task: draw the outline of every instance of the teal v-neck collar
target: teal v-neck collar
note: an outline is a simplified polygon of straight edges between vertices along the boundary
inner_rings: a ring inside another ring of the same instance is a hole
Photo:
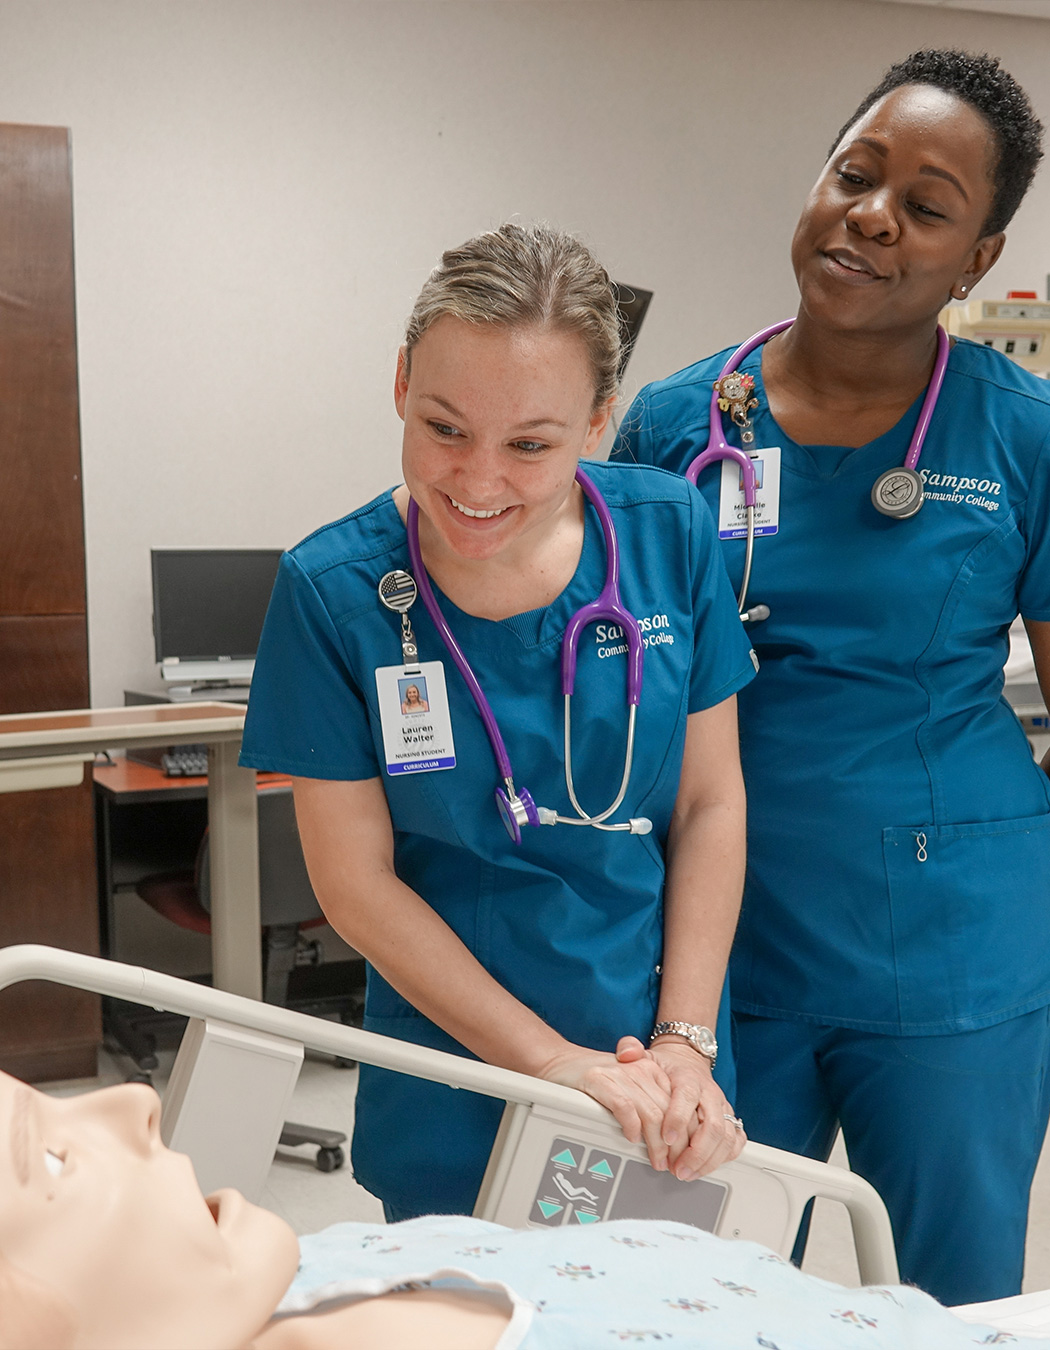
[[[759,405],[755,415],[757,448],[767,445],[778,445],[786,452],[790,449],[798,453],[783,456],[783,471],[793,473],[797,476],[822,481],[880,472],[896,463],[903,463],[926,393],[925,387],[896,424],[880,436],[859,447],[827,445],[804,445],[793,440],[780,426],[770,412],[761,370],[762,348],[758,348],[741,363],[740,369],[753,376]]]

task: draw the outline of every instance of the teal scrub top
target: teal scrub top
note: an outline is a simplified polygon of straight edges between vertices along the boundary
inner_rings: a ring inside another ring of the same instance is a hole
[[[492,796],[499,776],[480,716],[421,601],[410,612],[421,661],[443,661],[455,743],[456,768],[392,775],[386,772],[374,670],[401,662],[400,619],[378,601],[378,582],[391,569],[411,570],[404,527],[389,493],[306,539],[284,556],[263,631],[247,715],[241,763],[318,779],[359,780],[381,777],[392,816],[396,873],[433,907],[495,979],[562,1034],[583,1045],[611,1051],[620,1035],[651,1033],[658,996],[665,848],[677,790],[688,714],[713,706],[741,689],[755,675],[749,641],[738,619],[707,507],[681,478],[650,467],[599,464],[587,465],[612,514],[619,540],[623,602],[640,621],[646,646],[633,771],[617,821],[645,814],[654,824],[647,837],[564,826],[525,829],[520,847],[509,841]],[[571,812],[564,784],[560,663],[562,636],[571,614],[597,596],[605,580],[606,556],[598,518],[588,505],[581,559],[570,585],[550,606],[495,622],[466,614],[435,589],[441,607],[495,712],[520,788],[527,787],[538,804]],[[472,1094],[362,1066],[352,1160],[359,1181],[390,1204],[416,1212],[471,1210],[502,1107]],[[578,796],[585,809],[602,811],[614,798],[622,774],[627,720],[625,644],[615,626],[600,622],[581,637],[573,710],[573,763]],[[369,970],[365,1026],[381,1033],[461,1054],[464,1049],[410,1006],[381,976]]]
[[[984,1027],[1050,1004],[1050,791],[1002,690],[1008,626],[1019,612],[1031,620],[1050,621],[1050,386],[988,348],[957,341],[920,460],[926,500],[917,516],[900,522],[878,514],[869,497],[876,477],[904,461],[922,398],[891,431],[861,448],[797,445],[770,416],[761,377],[761,348],[739,367],[756,378],[755,447],[782,447],[779,532],[756,540],[748,604],[767,603],[770,619],[748,626],[762,672],[740,700],[741,741],[749,808],[749,863],[742,915],[731,966],[734,1007],[744,1012],[895,1034],[935,1034]],[[625,419],[614,453],[682,472],[707,444],[711,387],[732,348],[643,389]],[[732,582],[740,583],[745,542],[726,540],[721,547]],[[698,487],[717,513],[721,477],[718,464],[705,471]],[[726,416],[728,442],[741,444]]]

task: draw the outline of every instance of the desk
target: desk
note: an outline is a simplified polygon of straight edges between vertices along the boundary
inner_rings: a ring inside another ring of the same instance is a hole
[[[212,925],[213,979],[216,988],[258,999],[262,991],[260,962],[257,815],[254,771],[237,765],[245,708],[216,702],[186,705],[163,705],[0,716],[0,792],[35,790],[81,783],[85,766],[99,751],[130,746],[205,743],[209,751],[209,774],[205,787],[211,831]]]
[[[115,946],[115,894],[132,890],[143,877],[160,872],[192,870],[208,820],[208,776],[166,777],[159,768],[117,755],[110,764],[95,764],[92,773],[94,789],[101,953],[121,960]],[[257,790],[289,786],[292,779],[280,774],[257,773]]]

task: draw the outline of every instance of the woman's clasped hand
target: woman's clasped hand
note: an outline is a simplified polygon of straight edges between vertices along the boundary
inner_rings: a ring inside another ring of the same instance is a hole
[[[739,1155],[746,1138],[712,1072],[709,1060],[686,1043],[663,1039],[647,1049],[636,1036],[623,1036],[612,1054],[572,1047],[553,1057],[537,1074],[544,1079],[583,1090],[613,1113],[627,1140],[644,1144],[654,1169],[671,1171],[680,1181],[690,1181]]]

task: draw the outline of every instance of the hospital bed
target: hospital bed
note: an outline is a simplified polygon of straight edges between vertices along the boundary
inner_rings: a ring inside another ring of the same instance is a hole
[[[33,944],[0,949],[0,989],[23,980],[48,980],[190,1017],[164,1096],[161,1134],[168,1145],[189,1155],[204,1192],[232,1185],[254,1200],[262,1193],[306,1048],[364,1062],[505,1100],[506,1106],[475,1209],[475,1216],[512,1227],[588,1224],[607,1218],[660,1218],[685,1222],[728,1238],[746,1237],[789,1256],[806,1203],[815,1196],[840,1201],[849,1212],[862,1280],[867,1283],[895,1283],[898,1274],[889,1219],[878,1195],[865,1180],[847,1171],[749,1142],[739,1159],[686,1186],[649,1167],[643,1146],[629,1144],[606,1109],[582,1093],[473,1060],[417,1046],[133,966]]]
[[[306,1049],[364,1062],[504,1100],[507,1104],[475,1209],[475,1216],[516,1228],[592,1223],[604,1218],[657,1218],[689,1223],[727,1238],[747,1238],[790,1256],[805,1206],[814,1197],[842,1202],[850,1217],[861,1279],[866,1284],[896,1284],[898,1273],[889,1218],[874,1188],[854,1173],[748,1141],[739,1158],[688,1186],[649,1167],[644,1148],[627,1142],[609,1112],[583,1093],[472,1060],[414,1045],[133,966],[38,945],[0,948],[0,990],[24,980],[46,980],[189,1017],[162,1105],[163,1141],[190,1156],[203,1191],[232,1185],[254,1200],[263,1189]],[[967,1321],[996,1326],[1009,1333],[1050,1336],[1050,1290],[953,1310]]]

